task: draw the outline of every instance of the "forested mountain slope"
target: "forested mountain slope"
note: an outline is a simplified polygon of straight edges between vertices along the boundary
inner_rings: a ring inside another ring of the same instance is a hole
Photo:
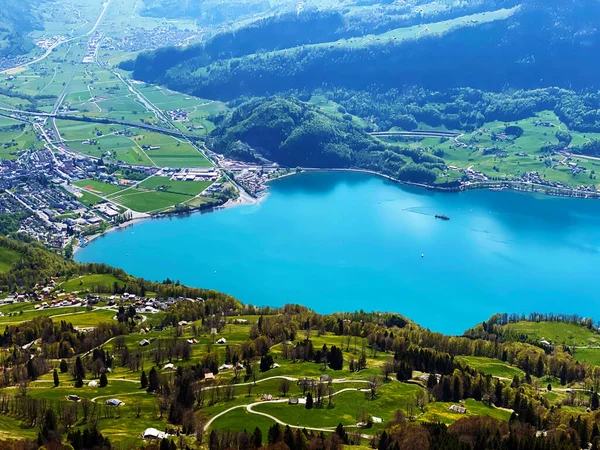
[[[25,53],[32,48],[32,44],[27,37],[28,33],[43,26],[43,23],[40,12],[40,0],[2,0],[0,7],[0,57],[3,57]]]
[[[559,86],[578,90],[597,87],[598,61],[588,55],[596,53],[600,45],[595,25],[600,17],[600,3],[596,0],[576,0],[571,2],[528,0],[508,12],[502,10],[456,20],[438,21],[444,17],[434,16],[432,20],[439,20],[418,28],[403,28],[409,21],[392,31],[352,40],[339,40],[353,35],[357,23],[350,20],[351,16],[333,12],[294,17],[293,15],[267,20],[250,28],[240,30],[241,39],[216,36],[202,48],[191,48],[182,52],[165,50],[161,53],[140,56],[134,67],[134,76],[147,81],[157,81],[174,89],[212,98],[228,100],[244,95],[262,95],[295,89],[310,90],[325,86],[334,86],[361,90],[416,85],[439,90],[464,86],[497,91],[509,88],[532,88],[548,86]],[[262,30],[271,37],[267,43],[260,39]],[[320,22],[329,26],[314,25],[318,33],[311,32],[311,24]],[[363,33],[379,32],[366,24]],[[285,21],[287,27],[275,26],[276,21]],[[322,40],[321,44],[311,44],[315,39]],[[288,35],[280,30],[291,30]]]
[[[436,174],[445,169],[443,160],[433,155],[413,150],[389,147],[373,138],[353,123],[350,116],[346,115],[341,118],[326,114],[317,108],[297,99],[274,97],[275,98],[254,100],[241,105],[223,120],[212,136],[211,147],[214,151],[238,159],[256,162],[265,159],[290,167],[347,168],[359,168],[377,171],[404,181],[432,183],[436,178]]]

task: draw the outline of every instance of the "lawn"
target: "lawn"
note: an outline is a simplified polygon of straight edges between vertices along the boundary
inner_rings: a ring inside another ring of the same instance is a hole
[[[268,430],[275,422],[269,418],[259,415],[250,413],[244,408],[238,408],[216,419],[211,425],[211,429],[235,431],[240,431],[245,430],[251,434],[256,427],[261,429],[263,437],[263,442],[266,443]]]
[[[264,403],[253,407],[255,411],[264,412],[274,416],[282,421],[293,425],[315,427],[335,427],[340,423],[346,426],[357,424],[357,414],[362,408],[369,414],[383,419],[384,423],[392,419],[396,410],[400,409],[404,410],[408,402],[413,400],[417,392],[422,389],[416,385],[396,382],[389,382],[379,390],[375,399],[370,401],[369,393],[356,390],[347,391],[333,397],[332,407],[328,407],[328,398],[323,399],[324,406],[308,410],[302,405],[289,405],[285,403]]]
[[[525,335],[529,338],[539,341],[543,339],[547,340],[553,344],[561,344],[579,346],[599,345],[600,341],[600,335],[581,325],[571,323],[551,322],[531,322],[524,321],[507,324],[505,327],[511,331]]]
[[[20,259],[21,255],[20,253],[8,248],[4,247],[0,247],[0,273],[4,273],[9,271],[15,262],[16,263]]]

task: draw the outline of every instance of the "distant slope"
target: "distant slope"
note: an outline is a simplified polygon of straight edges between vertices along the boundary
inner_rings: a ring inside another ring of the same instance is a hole
[[[39,6],[44,2],[41,0],[2,0],[0,11],[0,57],[12,56],[25,53],[31,50],[33,45],[27,36],[32,30],[43,28],[43,22],[40,11],[43,9]]]
[[[270,4],[268,0],[159,0],[144,1],[145,7],[142,11],[142,15],[152,17],[172,19],[179,19],[185,17],[196,19],[200,25],[217,25],[229,21],[236,20],[242,17],[264,12],[270,10]]]
[[[321,29],[316,34],[305,24],[307,32],[299,31],[292,39],[266,22],[252,30],[239,30],[244,39],[230,39],[229,49],[215,58],[208,42],[206,49],[188,49],[185,54],[165,50],[161,58],[151,55],[141,56],[133,67],[135,77],[164,84],[174,89],[208,97],[229,100],[242,95],[262,95],[297,89],[310,90],[322,87],[339,87],[357,89],[388,88],[415,85],[438,90],[465,86],[497,91],[507,88],[533,88],[555,85],[580,90],[600,86],[597,76],[600,63],[589,55],[597,53],[600,47],[596,25],[600,19],[599,0],[575,0],[571,2],[527,0],[512,15],[500,10],[461,19],[456,18],[390,30],[376,29],[381,34],[367,35],[374,30],[374,21],[360,29],[366,35],[349,41],[348,36],[356,35],[355,21],[349,25],[351,15],[344,15],[344,27]],[[271,31],[266,46],[260,39],[262,27]],[[286,20],[293,31],[294,20],[306,20],[287,16],[275,20]],[[314,36],[322,41],[316,45],[308,40]]]

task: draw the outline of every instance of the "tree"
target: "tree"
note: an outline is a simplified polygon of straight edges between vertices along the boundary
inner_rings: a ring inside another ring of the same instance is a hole
[[[344,444],[348,444],[348,436],[346,431],[341,423],[340,422],[336,428],[335,432],[340,438],[343,442]]]
[[[393,372],[394,372],[394,364],[392,360],[385,361],[382,367],[382,372],[384,376],[386,381],[389,379],[389,375]]]
[[[75,367],[75,379],[79,378],[84,379],[85,377],[85,370],[82,362],[80,357],[79,356],[76,358]]]
[[[99,386],[100,387],[106,387],[108,383],[107,377],[105,372],[104,372],[100,375]]]
[[[284,397],[287,395],[291,387],[291,383],[287,378],[286,380],[285,378],[280,381],[279,388],[280,391]]]
[[[155,392],[158,388],[158,374],[154,367],[153,366],[149,373],[148,381],[148,385],[147,392]]]
[[[377,392],[381,384],[381,382],[378,376],[376,375],[372,375],[368,380],[368,387],[370,391],[370,396],[373,401],[376,397]]]
[[[146,375],[145,371],[142,371],[140,380],[141,386],[142,389],[146,389],[148,385],[148,379]]]
[[[68,370],[68,364],[66,360],[64,359],[62,359],[60,363],[60,372],[62,373],[66,373]]]
[[[54,368],[53,375],[54,386],[57,387],[59,386],[59,380],[58,371],[55,369]]]
[[[53,408],[48,408],[45,413],[42,426],[38,436],[38,444],[42,445],[46,443],[60,442],[61,438],[60,434],[58,432],[58,428],[56,415]]]
[[[313,398],[312,393],[309,392],[307,395],[306,400],[305,408],[308,409],[312,409],[313,405]]]
[[[599,408],[600,404],[600,400],[598,395],[595,391],[592,395],[591,400],[591,408],[592,410],[596,410]]]
[[[268,433],[268,441],[269,445],[272,445],[282,441],[282,436],[280,424],[276,423],[269,428]]]
[[[252,442],[255,448],[260,448],[262,445],[262,433],[260,429],[261,428],[256,427],[253,433],[252,438]]]

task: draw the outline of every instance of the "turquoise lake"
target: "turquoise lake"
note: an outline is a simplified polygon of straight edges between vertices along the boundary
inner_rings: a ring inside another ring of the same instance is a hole
[[[286,303],[301,303],[321,313],[359,310],[396,311],[433,330],[457,334],[498,312],[518,313],[531,311],[577,314],[600,319],[598,269],[600,261],[600,202],[592,200],[570,199],[503,191],[497,192],[484,190],[459,193],[442,193],[402,186],[368,174],[331,172],[295,175],[273,183],[269,196],[259,203],[183,217],[147,220],[103,236],[75,254],[78,262],[101,262],[122,268],[133,275],[161,281],[168,277],[193,286],[217,289],[235,296],[247,304],[280,306]],[[434,214],[447,214],[451,221],[436,220]]]

